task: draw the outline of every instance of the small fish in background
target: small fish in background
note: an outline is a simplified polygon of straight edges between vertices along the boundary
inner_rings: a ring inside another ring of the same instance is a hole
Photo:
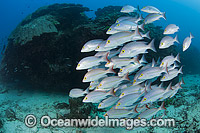
[[[192,41],[192,37],[193,39],[194,37],[190,32],[190,36],[185,38],[183,44],[183,51],[186,51],[189,47]]]
[[[154,14],[152,13],[160,14],[164,14],[164,12],[162,12],[158,9],[156,7],[150,6],[146,6],[142,8],[141,11],[148,13]]]
[[[170,37],[172,36],[167,36],[163,37],[160,43],[159,48],[160,49],[168,48],[169,47],[175,44],[173,43],[175,42],[179,43],[177,34],[175,37],[175,38]]]
[[[81,50],[81,52],[89,52],[94,51],[99,44],[104,40],[102,39],[94,39],[96,40],[91,40],[85,43]]]
[[[137,8],[134,7],[130,5],[127,5],[123,6],[120,12],[125,13],[130,13],[138,10],[137,9]]]
[[[89,93],[88,87],[84,92],[83,89],[77,88],[73,88],[75,89],[70,90],[69,95],[70,97],[75,98],[81,97],[84,96],[84,95]]]
[[[138,117],[138,119],[145,119],[143,118],[148,119],[149,119],[153,117],[155,115],[161,110],[166,110],[166,108],[164,106],[164,101],[159,108],[156,108],[148,109],[141,113]]]
[[[168,25],[165,29],[163,33],[163,34],[167,35],[165,34],[175,34],[173,33],[178,32],[179,28],[179,27],[174,24],[169,24],[171,25]]]
[[[146,24],[148,24],[160,19],[160,18],[164,18],[166,21],[166,18],[165,13],[161,14],[153,13],[154,14],[150,14],[145,17],[144,22]]]

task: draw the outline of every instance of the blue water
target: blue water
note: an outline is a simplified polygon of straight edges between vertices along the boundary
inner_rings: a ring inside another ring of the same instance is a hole
[[[0,38],[6,38],[17,25],[19,23],[29,14],[33,12],[40,7],[43,6],[55,3],[78,3],[90,8],[90,9],[95,11],[96,10],[105,6],[112,5],[124,5],[129,4],[135,6],[139,5],[141,9],[144,5],[151,5],[156,7],[162,11],[166,12],[167,20],[167,21],[162,20],[158,22],[156,22],[156,25],[161,25],[165,27],[168,24],[172,23],[176,24],[181,27],[180,28],[180,32],[178,33],[180,42],[182,42],[183,41],[185,37],[189,36],[189,32],[193,32],[192,33],[195,37],[192,44],[200,49],[200,44],[199,46],[200,39],[199,30],[200,30],[199,26],[200,22],[200,9],[198,8],[200,5],[200,1],[194,0],[19,0],[21,1],[13,0],[7,0],[3,1],[3,0],[0,3],[0,19],[1,17],[0,26]],[[90,12],[88,13],[87,13],[90,17],[94,17],[94,12]]]

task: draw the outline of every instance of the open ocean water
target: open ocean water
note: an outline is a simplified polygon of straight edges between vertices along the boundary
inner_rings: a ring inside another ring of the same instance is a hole
[[[0,47],[1,53],[0,58],[1,62],[0,67],[0,132],[4,133],[29,133],[33,132],[40,133],[53,132],[58,133],[62,132],[66,133],[73,132],[73,133],[112,132],[200,132],[200,126],[200,42],[199,29],[200,19],[200,3],[196,0],[109,0],[24,0],[18,1],[14,0],[0,1]],[[96,125],[90,121],[86,126],[76,124],[76,119],[82,119],[86,120],[98,118],[105,122],[105,116],[119,120],[124,121],[125,126],[116,123],[110,126],[104,125]],[[158,120],[157,126],[149,125],[136,127],[134,120],[136,119],[140,121],[143,118],[150,122],[151,119]],[[170,24],[174,24],[179,27],[178,31],[171,34],[163,34],[166,27]],[[173,126],[163,124],[166,119],[173,119],[175,125]],[[170,45],[165,48],[158,47],[164,44],[162,39],[166,36],[170,37],[165,41]],[[116,23],[117,18],[130,17]],[[144,11],[145,6],[154,6],[149,10]],[[185,44],[189,46],[186,50],[182,51]],[[133,12],[131,7],[123,7],[127,5],[134,6]],[[109,35],[108,31],[113,31],[117,32]],[[149,32],[149,37],[144,35]],[[75,123],[70,121],[75,118]],[[159,21],[156,15],[160,16]],[[126,52],[131,51],[132,55]],[[123,10],[128,10],[124,14]],[[152,15],[148,19],[148,14]],[[143,16],[139,21],[139,16]]]

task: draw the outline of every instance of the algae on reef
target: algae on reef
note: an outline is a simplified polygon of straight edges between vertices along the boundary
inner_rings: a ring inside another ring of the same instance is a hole
[[[90,9],[78,4],[55,4],[53,5],[47,6],[40,8],[22,21],[12,33],[9,38],[8,43],[1,65],[0,70],[1,78],[5,81],[25,81],[29,83],[33,86],[48,89],[50,88],[70,90],[70,88],[78,87],[83,88],[87,88],[88,84],[81,83],[83,77],[85,72],[75,70],[78,61],[84,57],[95,54],[93,52],[89,53],[81,53],[80,51],[84,43],[92,39],[107,39],[109,35],[105,34],[109,27],[115,22],[117,18],[125,15],[118,11],[122,8],[119,6],[110,6],[99,9],[95,12],[96,18],[93,20],[85,15],[84,11],[90,11]],[[160,27],[155,27],[153,24],[145,25],[145,31],[150,30],[150,35],[152,38],[156,37],[156,44],[157,50],[163,31]],[[152,53],[148,54],[149,58],[161,56],[163,57],[168,54],[158,51],[158,53]],[[168,52],[169,53],[175,50],[172,47]],[[135,12],[133,16],[138,15]],[[149,61],[147,56],[147,60]]]

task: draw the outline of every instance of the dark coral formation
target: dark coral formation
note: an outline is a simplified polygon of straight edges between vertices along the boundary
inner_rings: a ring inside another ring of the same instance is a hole
[[[89,85],[81,83],[83,76],[85,72],[75,70],[78,61],[84,57],[95,54],[93,52],[89,53],[81,53],[80,51],[84,43],[92,39],[99,39],[97,38],[107,39],[108,35],[104,34],[107,30],[115,21],[119,17],[125,15],[119,12],[121,7],[117,6],[109,6],[102,9],[98,9],[95,13],[97,17],[93,20],[87,17],[84,12],[86,11],[90,11],[89,8],[74,4],[55,4],[49,6],[40,8],[21,22],[9,37],[8,45],[3,58],[0,71],[1,77],[4,81],[26,81],[33,86],[47,89],[52,88],[61,89],[59,90],[65,89],[69,90],[74,87],[86,88]],[[154,57],[157,59],[158,55],[162,57],[171,53],[175,53],[173,48],[169,49],[168,53],[164,53],[160,50],[158,50],[158,46],[161,39],[163,30],[159,27],[156,27],[152,24],[144,26],[146,31],[150,30],[152,38],[156,38],[156,44],[158,53],[152,53],[148,54],[147,59]],[[135,12],[133,16],[138,15]]]

